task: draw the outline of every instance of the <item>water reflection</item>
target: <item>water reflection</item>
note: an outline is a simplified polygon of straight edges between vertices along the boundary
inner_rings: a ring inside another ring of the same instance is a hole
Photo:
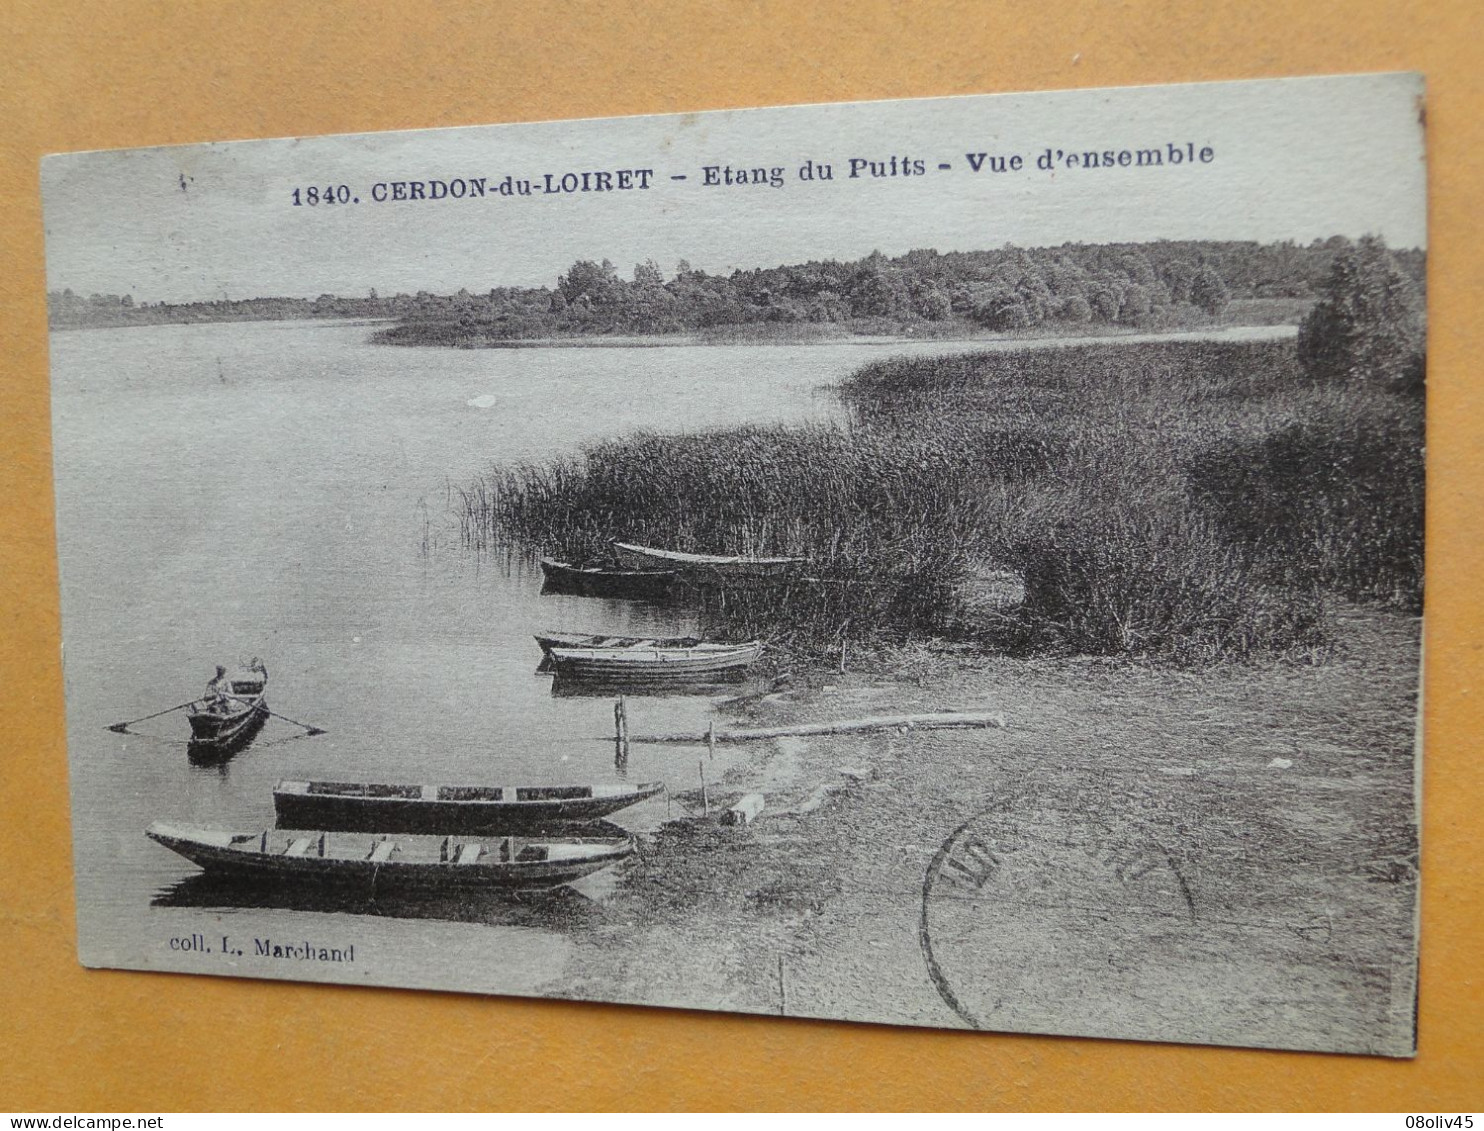
[[[150,901],[153,907],[284,911],[363,915],[399,919],[416,919],[491,926],[507,926],[573,931],[604,925],[610,918],[602,900],[612,885],[583,883],[592,896],[570,886],[539,892],[462,891],[445,893],[396,889],[388,890],[236,879],[197,874],[158,890]]]
[[[644,604],[662,605],[672,601],[676,577],[675,573],[633,572],[566,567],[570,572],[557,577],[548,571],[540,591],[542,596],[571,596],[629,601]],[[543,568],[547,568],[547,562],[543,560]]]
[[[106,920],[130,948],[155,945],[149,906],[298,908],[383,915],[402,981],[417,980],[415,950],[461,939],[462,922],[555,922],[602,914],[570,889],[540,898],[533,911],[492,896],[424,896],[285,887],[249,889],[165,865],[138,830],[167,815],[212,828],[253,829],[272,822],[275,781],[327,775],[367,781],[607,782],[617,777],[695,782],[694,751],[654,745],[612,746],[611,698],[645,696],[634,731],[704,733],[716,685],[640,689],[537,682],[534,635],[553,631],[667,637],[703,634],[691,597],[665,604],[544,591],[538,561],[523,554],[466,554],[456,514],[437,503],[490,465],[577,455],[585,444],[646,429],[716,429],[751,423],[837,420],[838,402],[813,393],[860,364],[860,346],[767,347],[765,366],[756,347],[650,350],[420,351],[417,380],[408,380],[408,352],[371,344],[365,328],[277,322],[101,329],[53,336],[53,399],[64,617],[71,626],[67,662],[76,812],[90,830],[78,840],[77,864],[89,933]],[[277,720],[238,750],[178,753],[187,735],[125,737],[90,731],[94,722],[153,712],[149,689],[196,684],[202,658],[243,650],[269,651],[283,711],[328,729],[309,746]],[[549,937],[508,938],[493,930],[487,945],[508,947],[501,973],[468,968],[471,985],[535,988],[552,976]],[[607,871],[579,881],[584,893],[630,882],[636,873]],[[656,801],[623,816],[627,825],[656,825],[670,810]],[[471,397],[499,389],[499,413],[469,407]],[[233,430],[202,431],[202,413],[235,420]],[[410,932],[396,921],[402,916],[425,918]],[[218,358],[228,358],[230,382],[221,383]],[[266,931],[286,917],[266,909]],[[195,876],[158,893],[165,879]]]
[[[312,734],[302,731],[285,733],[286,727],[271,727],[268,718],[257,721],[229,744],[217,745],[190,740],[155,739],[158,744],[176,748],[184,746],[190,768],[203,774],[209,772],[225,780],[229,777],[231,768],[238,756],[250,752],[260,756],[271,749],[318,737],[323,731]],[[266,738],[263,733],[266,727],[268,731]]]
[[[608,681],[559,674],[554,675],[551,690],[552,698],[584,698],[652,698],[708,696],[716,697],[736,694],[740,686],[750,682],[742,672],[725,679],[722,672],[703,681],[670,680],[646,684],[623,681]]]

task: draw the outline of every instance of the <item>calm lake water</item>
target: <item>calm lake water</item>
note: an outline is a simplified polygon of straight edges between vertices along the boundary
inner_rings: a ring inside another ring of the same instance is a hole
[[[81,945],[87,963],[527,993],[556,978],[600,908],[604,880],[545,909],[500,904],[371,902],[287,893],[244,907],[231,890],[203,884],[189,863],[146,840],[142,830],[155,819],[249,831],[273,824],[272,784],[285,777],[506,784],[664,780],[677,790],[699,784],[695,749],[636,745],[626,768],[614,765],[611,698],[555,698],[531,635],[544,629],[679,634],[695,628],[682,609],[544,595],[532,563],[482,560],[459,548],[448,495],[494,461],[539,460],[641,428],[698,430],[747,422],[830,420],[840,412],[827,387],[885,353],[942,353],[987,347],[985,342],[483,350],[374,347],[366,324],[256,323],[61,332],[51,337],[65,671]],[[269,706],[328,732],[312,739],[273,719],[253,745],[220,768],[191,767],[180,712],[137,725],[148,737],[119,736],[104,728],[200,695],[215,665],[258,655],[270,668]],[[278,964],[177,950],[172,941],[195,934],[357,946],[356,968]],[[641,698],[630,705],[633,730],[704,730],[713,705],[705,697]],[[665,819],[662,800],[622,815],[635,828]],[[1223,334],[1255,338],[1293,332],[1281,327]]]

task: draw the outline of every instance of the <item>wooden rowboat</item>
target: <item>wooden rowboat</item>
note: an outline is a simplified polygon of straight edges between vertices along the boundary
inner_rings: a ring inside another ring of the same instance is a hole
[[[723,673],[739,673],[758,659],[763,648],[760,641],[738,644],[704,643],[689,647],[574,648],[570,647],[552,647],[548,653],[550,667],[561,676],[617,682],[690,681]]]
[[[608,649],[656,648],[665,649],[697,647],[704,642],[698,637],[646,637],[552,632],[536,635],[535,639],[543,652],[549,655],[552,648],[575,648]]]
[[[611,545],[616,561],[623,567],[634,570],[675,570],[690,578],[714,578],[719,580],[784,578],[790,576],[804,563],[805,559],[796,557],[753,558],[733,556],[685,553],[614,541]]]
[[[664,787],[662,782],[520,787],[512,786],[400,785],[348,782],[283,780],[274,787],[274,800],[278,823],[281,827],[386,832],[481,834],[535,826],[597,820],[660,794]]]
[[[263,882],[309,882],[361,886],[390,886],[429,889],[487,888],[513,892],[552,889],[620,862],[636,850],[632,839],[598,838],[533,839],[509,837],[474,839],[454,836],[376,835],[285,830],[244,833],[183,827],[157,822],[147,829],[147,836],[210,873]]]
[[[579,566],[542,557],[540,563],[544,578],[544,591],[582,596],[622,599],[662,600],[670,595],[679,573],[673,569],[655,568],[621,569]]]
[[[186,712],[191,731],[190,752],[193,757],[219,755],[234,752],[250,740],[266,719],[268,712],[266,701],[267,671],[259,667],[238,670],[227,676],[231,695],[224,700],[203,699],[188,705]]]

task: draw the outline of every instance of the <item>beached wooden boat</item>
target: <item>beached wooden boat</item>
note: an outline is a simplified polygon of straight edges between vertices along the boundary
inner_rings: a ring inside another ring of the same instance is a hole
[[[737,556],[685,553],[614,541],[611,545],[616,561],[625,568],[635,570],[675,570],[689,578],[725,580],[752,580],[790,577],[806,560],[795,557],[752,558]]]
[[[630,649],[635,648],[692,648],[704,643],[700,637],[648,637],[550,632],[536,635],[535,639],[543,652],[549,655],[552,648]]]
[[[596,838],[535,839],[508,837],[473,839],[457,836],[375,835],[318,831],[275,830],[247,833],[192,828],[157,822],[147,829],[148,837],[210,873],[263,882],[311,882],[370,887],[375,886],[439,889],[487,888],[513,892],[552,889],[620,862],[636,850],[632,839]]]
[[[552,647],[548,653],[550,667],[562,676],[616,682],[692,681],[725,673],[738,674],[758,659],[763,648],[759,641],[738,644],[704,643],[688,647],[579,648],[569,647]]]
[[[268,712],[266,701],[267,671],[260,666],[233,671],[226,678],[230,694],[224,699],[203,699],[190,704],[185,710],[192,734],[190,742],[192,754],[208,755],[234,751],[247,742],[266,719]]]
[[[618,569],[593,566],[583,566],[542,558],[540,562],[544,577],[544,590],[555,593],[619,599],[662,600],[670,595],[678,575],[677,570],[660,568]]]
[[[660,794],[664,783],[533,786],[404,785],[350,782],[284,780],[275,785],[274,800],[278,824],[283,827],[386,832],[481,834],[535,826],[597,820]]]

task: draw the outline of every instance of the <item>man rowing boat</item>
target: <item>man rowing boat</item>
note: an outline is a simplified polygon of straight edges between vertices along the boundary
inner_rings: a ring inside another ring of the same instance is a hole
[[[226,667],[217,664],[216,671],[216,676],[208,683],[206,697],[208,708],[225,714],[230,712],[233,699],[231,680],[227,677]]]

